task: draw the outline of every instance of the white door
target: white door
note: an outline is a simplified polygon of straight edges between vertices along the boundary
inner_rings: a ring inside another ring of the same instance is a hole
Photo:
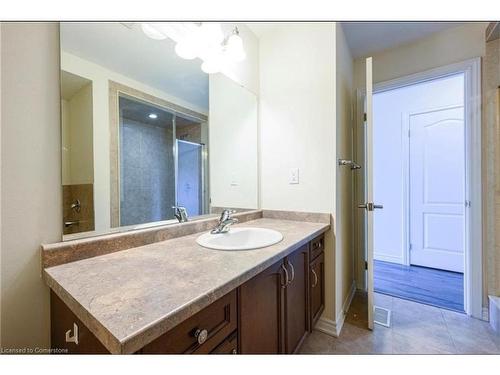
[[[410,192],[410,264],[459,272],[464,272],[465,224],[465,149],[464,126],[464,107],[459,107],[437,109],[422,113],[409,114],[410,160],[409,188]]]
[[[366,259],[367,281],[368,307],[368,328],[373,329],[374,286],[373,281],[373,269],[374,265],[373,261],[374,247],[374,210],[382,208],[382,206],[374,204],[373,199],[373,106],[372,97],[373,93],[372,74],[372,57],[366,58],[366,82],[365,115],[365,184],[365,201],[357,207],[366,210],[366,234],[365,238],[366,244]]]

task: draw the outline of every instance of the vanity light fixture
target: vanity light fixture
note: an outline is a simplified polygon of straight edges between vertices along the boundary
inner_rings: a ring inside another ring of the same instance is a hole
[[[157,40],[162,40],[167,38],[168,37],[149,24],[145,23],[142,23],[141,26],[143,32],[150,38]]]
[[[151,119],[157,119],[158,117],[158,115],[154,113],[151,113],[147,116]]]
[[[149,37],[157,40],[169,38],[176,42],[175,50],[177,55],[182,58],[190,60],[199,57],[202,61],[201,70],[208,74],[220,72],[229,62],[242,62],[246,57],[243,42],[237,27],[234,27],[230,35],[225,37],[221,24],[213,22],[194,23],[184,22],[162,22],[158,23],[151,23],[141,24],[143,32]]]

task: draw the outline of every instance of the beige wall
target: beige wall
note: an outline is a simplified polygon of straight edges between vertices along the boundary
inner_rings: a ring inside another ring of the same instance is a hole
[[[336,120],[335,109],[335,23],[287,23],[278,25],[260,37],[259,62],[260,77],[259,118],[260,140],[260,182],[261,208],[268,209],[335,213],[335,156],[336,143],[335,124]],[[326,241],[326,305],[324,316],[331,320],[335,320],[335,279],[334,240],[333,231],[330,231]],[[299,168],[299,184],[289,185],[289,168]]]
[[[336,218],[335,222],[336,232],[336,288],[337,292],[336,303],[336,322],[341,321],[345,312],[343,309],[348,307],[349,298],[353,289],[354,276],[353,271],[354,258],[353,239],[353,203],[352,199],[353,179],[353,173],[359,173],[359,171],[351,171],[350,166],[336,166]],[[352,119],[353,71],[353,60],[341,25],[337,22],[336,42],[336,136],[337,158],[353,160],[352,144],[353,136],[352,127],[353,123]]]
[[[61,106],[62,126],[62,139],[65,150],[63,150],[63,184],[92,184],[94,179],[93,162],[93,138],[92,85],[88,84],[79,90],[68,100],[62,100]]]
[[[484,33],[487,23],[469,23],[469,24],[448,29],[431,35],[418,41],[373,54],[373,82],[381,82],[442,66],[466,60],[470,58],[484,55]],[[355,62],[355,87],[359,88],[364,86],[365,73],[364,68],[364,58],[358,58]]]
[[[1,124],[2,128],[1,151],[2,170],[1,213],[1,346],[5,348],[20,347],[49,347],[49,295],[48,290],[41,278],[39,247],[41,243],[58,241],[61,237],[62,208],[59,73],[59,42],[58,25],[54,23],[1,23],[1,83],[2,103]]]

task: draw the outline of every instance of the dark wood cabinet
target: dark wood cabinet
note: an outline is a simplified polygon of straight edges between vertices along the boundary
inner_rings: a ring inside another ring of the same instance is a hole
[[[51,309],[50,313],[51,325],[51,348],[57,350],[56,353],[79,354],[109,354],[109,352],[104,346],[76,316],[58,296],[51,290],[50,297]]]
[[[317,321],[320,317],[324,309],[325,300],[324,285],[325,281],[324,266],[324,253],[322,252],[314,259],[310,262],[309,271],[310,286],[309,290],[310,308],[310,330],[312,330]]]
[[[235,332],[231,335],[212,351],[211,354],[238,354],[238,337],[237,332]]]
[[[309,271],[309,246],[305,245],[287,257],[284,264],[289,271],[289,282],[285,289],[285,347],[286,353],[295,353],[298,349],[309,331],[309,309],[308,296],[309,279],[308,275]]]
[[[274,354],[284,352],[283,337],[284,288],[285,280],[283,275],[284,269],[283,261],[279,261],[239,287],[239,328],[240,352],[246,354]]]
[[[309,243],[301,247],[258,274],[251,279],[203,309],[142,348],[136,353],[155,354],[179,354],[184,353],[203,354],[207,353],[220,354],[272,354],[297,352],[308,333],[314,326],[323,311],[325,302],[324,298],[324,236],[319,236]],[[52,349],[67,349],[69,353],[110,353],[104,346],[55,294],[51,291],[51,331]],[[73,342],[76,332],[77,342]]]

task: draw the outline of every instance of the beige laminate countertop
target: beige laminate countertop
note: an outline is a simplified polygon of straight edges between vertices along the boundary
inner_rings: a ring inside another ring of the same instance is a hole
[[[329,230],[329,224],[263,218],[236,225],[240,227],[259,227],[279,230],[285,236],[280,243],[261,249],[241,251],[224,251],[208,249],[200,246],[194,241],[201,233],[190,235],[44,269],[44,277],[49,286],[112,353],[133,353],[218,299],[323,232]]]

